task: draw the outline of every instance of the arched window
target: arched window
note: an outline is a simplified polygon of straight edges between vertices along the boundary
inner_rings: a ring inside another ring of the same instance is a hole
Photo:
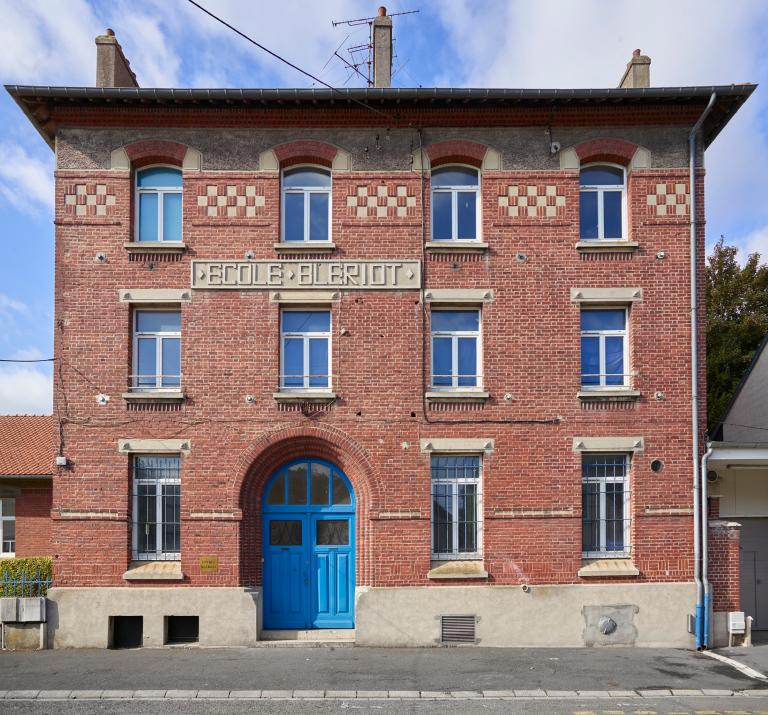
[[[611,165],[590,165],[583,168],[580,173],[580,239],[585,240],[621,240],[625,238],[625,197],[626,177],[625,168]]]
[[[182,242],[182,174],[180,170],[172,167],[156,166],[136,171],[136,240],[142,242]]]
[[[282,176],[282,241],[287,242],[314,241],[330,241],[331,174],[328,170],[315,167],[302,166],[285,170]]]
[[[479,217],[478,206],[479,184],[479,172],[474,168],[463,166],[448,166],[435,169],[431,172],[432,241],[465,240],[479,240]]]

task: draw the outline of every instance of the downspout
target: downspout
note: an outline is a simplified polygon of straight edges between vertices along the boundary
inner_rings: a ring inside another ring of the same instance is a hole
[[[704,628],[706,601],[709,585],[702,580],[702,568],[701,555],[704,550],[702,546],[706,540],[706,528],[701,528],[707,517],[701,511],[701,475],[699,469],[699,452],[700,446],[699,421],[698,336],[698,295],[697,240],[698,225],[697,216],[696,165],[697,154],[696,141],[700,128],[716,102],[716,93],[713,92],[706,107],[689,134],[690,216],[690,246],[691,356],[691,376],[692,454],[694,497],[694,579],[696,583],[697,599],[695,614],[695,640],[697,649],[706,648]]]
[[[712,604],[711,595],[711,587],[708,577],[708,499],[707,465],[712,449],[710,445],[701,458],[701,469],[700,473],[701,483],[701,506],[700,504],[702,541],[701,552],[701,567],[703,587],[703,611],[702,640],[701,649],[709,649],[710,643]]]

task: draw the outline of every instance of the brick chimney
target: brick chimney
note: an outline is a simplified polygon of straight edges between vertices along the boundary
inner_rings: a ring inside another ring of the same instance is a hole
[[[96,87],[139,87],[136,77],[117,40],[113,30],[108,28],[103,35],[97,36],[95,40],[97,48]]]
[[[377,88],[387,88],[391,86],[392,63],[392,29],[393,25],[391,17],[387,16],[385,7],[381,6],[378,10],[378,15],[372,22],[373,70],[373,86]]]
[[[631,59],[619,84],[619,88],[646,88],[650,87],[650,67],[651,61],[650,57],[641,54],[641,49],[635,49]]]

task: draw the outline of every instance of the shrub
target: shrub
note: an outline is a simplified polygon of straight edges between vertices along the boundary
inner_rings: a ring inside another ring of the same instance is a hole
[[[0,595],[21,597],[30,596],[45,596],[52,577],[52,557],[28,557],[22,558],[0,559]]]

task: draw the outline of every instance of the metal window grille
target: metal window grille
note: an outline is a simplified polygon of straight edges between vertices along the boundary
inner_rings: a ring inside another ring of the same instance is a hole
[[[15,499],[11,498],[4,498],[0,500],[0,553],[4,556],[13,556],[15,553]]]
[[[630,462],[629,455],[623,454],[583,455],[582,510],[582,548],[584,557],[595,557],[626,556],[630,551],[630,494],[628,478]]]
[[[476,558],[481,554],[481,533],[482,511],[480,483],[481,461],[480,456],[443,456],[433,455],[431,463],[432,521],[432,557],[437,560],[449,559]]]
[[[180,458],[176,456],[136,456],[133,460],[133,507],[132,511],[133,535],[133,560],[180,560]]]

